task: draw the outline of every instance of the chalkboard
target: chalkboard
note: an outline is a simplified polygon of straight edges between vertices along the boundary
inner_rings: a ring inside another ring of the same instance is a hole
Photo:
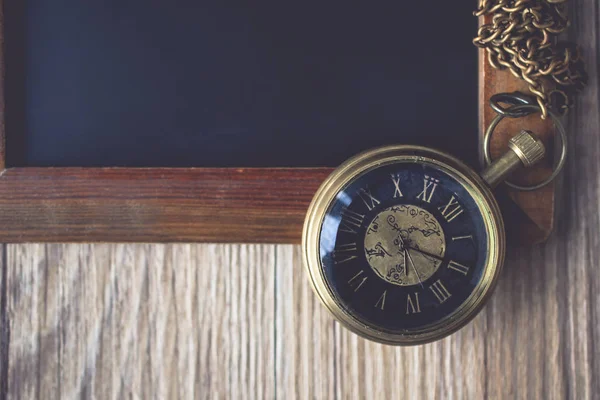
[[[477,53],[470,40],[477,29],[471,2],[436,1],[432,2],[243,1],[161,0],[31,0],[4,2],[5,21],[7,166],[231,167],[289,167],[334,166],[355,153],[382,144],[407,143],[435,146],[474,163],[477,151]]]

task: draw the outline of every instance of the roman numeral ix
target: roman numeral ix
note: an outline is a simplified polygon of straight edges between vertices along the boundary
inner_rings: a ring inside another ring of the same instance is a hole
[[[364,203],[367,207],[369,211],[370,211],[378,205],[380,204],[380,201],[375,198],[368,189],[360,189],[359,194],[359,195]]]

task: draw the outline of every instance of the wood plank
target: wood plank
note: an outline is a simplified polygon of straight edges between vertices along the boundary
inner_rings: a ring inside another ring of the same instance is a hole
[[[490,372],[485,366],[484,331],[486,317],[484,313],[455,335],[441,341],[421,346],[403,348],[386,346],[364,340],[340,327],[336,331],[336,342],[340,363],[338,394],[340,398],[443,398],[485,398],[486,372]]]
[[[509,206],[503,204],[507,232],[514,243],[521,243],[525,245],[539,243],[547,240],[553,230],[555,210],[554,206],[555,194],[555,182],[543,188],[532,192],[524,192],[513,190],[504,185],[495,190],[508,194],[513,203]],[[479,94],[480,140],[483,145],[484,135],[491,122],[497,115],[495,111],[491,109],[489,103],[491,96],[500,93],[509,93],[517,91],[528,94],[528,85],[505,70],[501,71],[495,69],[488,63],[486,50],[479,49],[479,69],[480,73]],[[492,159],[496,159],[508,150],[508,140],[524,129],[534,132],[546,145],[547,150],[553,148],[555,130],[549,118],[545,121],[541,119],[539,113],[522,118],[514,119],[506,118],[500,123],[491,139],[490,148]],[[552,173],[552,153],[536,166],[524,170],[511,179],[516,183],[522,185],[530,185],[539,183]],[[480,17],[480,24],[491,22],[491,16]],[[516,213],[511,210],[515,205],[520,212]],[[483,163],[483,152],[480,157]]]
[[[10,334],[9,325],[9,316],[7,310],[7,298],[6,279],[7,275],[6,254],[6,245],[2,244],[0,247],[0,399],[6,398],[8,387],[9,353]]]
[[[134,169],[29,168],[25,169],[11,169],[0,175],[0,242],[196,242],[299,243],[306,210],[314,194],[331,169]]]
[[[296,246],[279,246],[276,248],[277,266],[275,271],[276,305],[276,367],[275,374],[277,386],[277,398],[293,399],[320,398],[333,398],[335,391],[337,361],[334,340],[335,329],[339,329],[313,292],[309,284],[301,262],[300,248]]]
[[[339,398],[508,398],[518,393],[522,399],[592,398],[600,374],[594,360],[600,293],[592,291],[600,279],[586,255],[599,256],[600,240],[597,232],[592,243],[581,246],[582,233],[569,240],[557,237],[535,250],[513,249],[498,289],[485,311],[458,333],[438,343],[408,348],[396,348],[368,342],[347,331],[331,319],[312,292],[301,265],[300,248],[295,246],[167,245],[9,245],[9,309],[11,333],[8,393],[12,398],[39,398],[51,393],[53,398],[92,397],[104,398],[137,397],[198,397],[299,398],[316,397]],[[576,284],[580,281],[591,283],[582,287]]]
[[[570,8],[572,23],[570,38],[581,45],[589,76],[588,86],[576,99],[575,107],[570,115],[567,127],[569,132],[571,163],[568,164],[563,191],[564,195],[564,204],[561,208],[565,215],[557,231],[557,241],[567,244],[561,256],[566,259],[563,267],[559,264],[559,272],[564,277],[564,268],[574,269],[567,277],[568,294],[566,305],[568,312],[566,335],[568,348],[572,349],[569,356],[574,367],[567,370],[569,384],[567,393],[581,394],[581,396],[596,397],[600,391],[600,347],[599,343],[600,303],[598,296],[600,292],[600,276],[596,267],[600,254],[600,166],[598,162],[600,151],[600,139],[598,135],[600,124],[600,4],[592,0],[585,0],[581,2],[572,3]],[[560,244],[557,252],[562,250]]]
[[[9,247],[8,304],[11,322],[10,370],[8,376],[8,389],[10,398],[191,398],[233,397],[274,398],[274,253],[273,246],[154,245],[25,245]]]

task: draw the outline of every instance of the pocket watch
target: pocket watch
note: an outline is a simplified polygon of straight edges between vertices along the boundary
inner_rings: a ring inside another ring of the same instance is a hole
[[[455,157],[431,148],[403,145],[387,146],[367,151],[348,160],[328,177],[317,192],[309,208],[304,226],[302,245],[303,260],[315,292],[334,317],[346,327],[365,338],[388,344],[405,345],[420,344],[440,339],[460,329],[476,315],[492,293],[502,267],[505,253],[505,234],[502,216],[491,189],[519,167],[532,165],[544,156],[544,145],[529,132],[524,131],[510,140],[508,152],[490,166],[480,175]]]

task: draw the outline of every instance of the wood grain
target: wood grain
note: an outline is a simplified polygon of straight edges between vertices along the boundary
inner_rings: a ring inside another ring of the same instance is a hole
[[[580,96],[568,122],[571,144],[563,187],[557,198],[556,232],[545,245],[510,249],[506,266],[490,303],[470,325],[443,341],[418,347],[395,348],[367,342],[343,329],[329,317],[313,295],[302,268],[298,246],[253,245],[35,244],[6,246],[0,285],[0,398],[22,399],[39,398],[284,398],[521,399],[598,399],[600,395],[600,220],[600,135],[600,93],[598,86],[600,52],[600,7],[595,0],[579,1],[572,14],[572,37],[582,43],[590,75],[589,88]]]
[[[10,339],[9,320],[7,309],[7,289],[6,285],[7,281],[6,254],[6,245],[1,245],[0,248],[0,326],[0,398],[7,393],[8,387],[9,348]]]
[[[10,323],[8,398],[325,398],[470,398],[587,399],[598,393],[599,370],[594,359],[598,337],[598,283],[600,274],[579,256],[588,251],[598,258],[598,234],[588,247],[556,236],[547,246],[512,251],[497,291],[488,306],[473,322],[453,336],[433,344],[407,348],[388,347],[363,340],[334,323],[313,294],[302,269],[299,247],[262,245],[8,245],[8,312]]]
[[[58,245],[52,246],[33,245],[21,247],[12,245],[9,251],[9,304],[11,340],[8,394],[12,398],[183,398],[232,397],[273,398],[275,391],[274,379],[275,345],[274,252],[268,247],[247,246],[137,245],[92,246]]]
[[[0,177],[0,242],[196,242],[299,243],[305,214],[313,195],[331,170],[324,168],[290,169],[132,169],[110,168],[87,169],[75,168],[19,168],[6,170]]]

